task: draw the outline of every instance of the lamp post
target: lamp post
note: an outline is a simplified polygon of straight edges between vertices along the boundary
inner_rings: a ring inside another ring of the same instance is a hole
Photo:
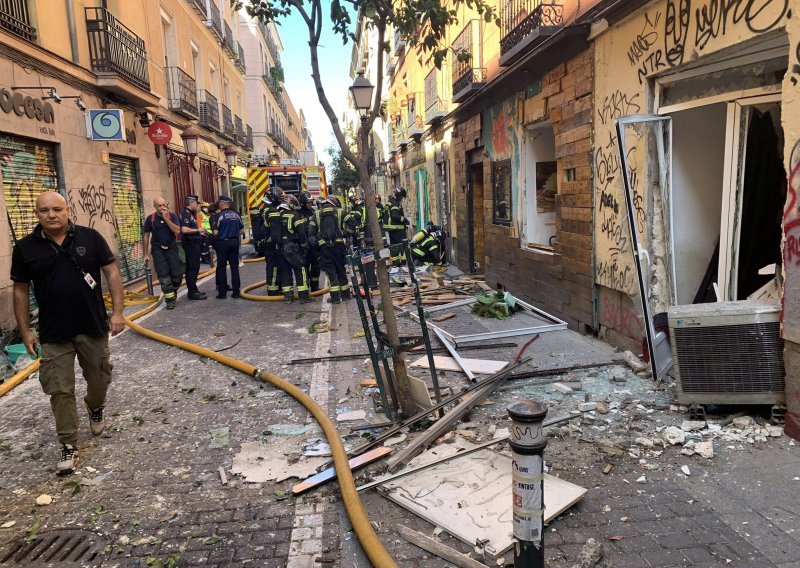
[[[361,122],[357,137],[358,145],[358,163],[354,164],[358,172],[365,199],[365,205],[369,229],[365,242],[365,248],[375,248],[374,261],[377,265],[377,281],[380,292],[384,322],[391,347],[398,347],[400,342],[395,311],[390,291],[387,259],[391,255],[384,247],[381,229],[378,219],[374,192],[371,187],[371,182],[366,152],[369,147],[369,129],[372,123],[368,118],[373,102],[374,87],[364,75],[363,71],[358,73],[353,83],[349,89],[354,107],[361,116]],[[412,414],[415,407],[410,390],[405,359],[402,353],[398,352],[392,359],[393,372],[398,400],[393,401],[395,405],[399,404],[401,411],[408,415]],[[365,267],[365,274],[373,268],[370,262]]]
[[[194,126],[190,126],[183,131],[180,135],[184,143],[184,146],[187,154],[192,157],[196,156],[198,152],[198,141],[200,137],[199,131]]]

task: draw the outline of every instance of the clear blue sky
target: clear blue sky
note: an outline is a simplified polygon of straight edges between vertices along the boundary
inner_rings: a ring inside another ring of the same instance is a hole
[[[284,49],[282,61],[288,93],[297,109],[302,109],[319,159],[327,163],[331,160],[325,150],[328,146],[336,144],[329,121],[319,102],[311,74],[310,53],[308,43],[308,30],[303,19],[298,15],[294,14],[280,21],[279,30]],[[328,11],[324,10],[325,20],[319,53],[321,78],[326,94],[339,119],[346,108],[351,80],[349,76],[352,42],[343,46],[341,37],[332,34]]]

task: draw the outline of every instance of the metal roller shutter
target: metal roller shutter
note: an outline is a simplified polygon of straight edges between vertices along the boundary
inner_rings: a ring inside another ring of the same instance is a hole
[[[118,248],[119,265],[123,281],[127,282],[144,275],[144,259],[142,241],[142,201],[135,160],[117,156],[110,156],[110,161],[114,214],[113,218]]]
[[[39,194],[47,190],[58,191],[58,181],[54,145],[30,139],[0,134],[0,166],[2,173],[7,219],[9,223],[13,244],[32,231],[37,222],[34,212],[35,202]]]

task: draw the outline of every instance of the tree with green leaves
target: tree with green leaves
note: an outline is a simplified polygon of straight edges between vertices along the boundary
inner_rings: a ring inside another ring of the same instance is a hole
[[[273,22],[280,23],[281,18],[298,17],[305,23],[308,33],[309,57],[311,74],[320,103],[330,122],[342,156],[355,170],[365,197],[367,215],[372,235],[381,235],[370,178],[368,163],[369,136],[375,120],[381,115],[384,58],[389,49],[388,35],[393,31],[403,34],[410,46],[421,48],[424,53],[432,55],[435,63],[439,67],[450,49],[443,41],[449,26],[458,24],[458,8],[465,6],[480,14],[487,22],[499,22],[492,3],[482,0],[246,0],[246,11],[266,23]],[[328,26],[346,43],[355,40],[357,28],[362,18],[367,26],[375,30],[378,38],[376,87],[372,107],[362,119],[357,135],[357,152],[350,146],[337,116],[322,85],[318,53],[323,26]],[[386,260],[378,260],[377,269],[385,325],[389,341],[395,346],[399,344],[396,318],[390,292]],[[413,414],[415,407],[409,388],[404,356],[398,353],[393,359],[393,371],[401,412],[408,415]],[[470,54],[456,53],[458,59],[468,58]]]
[[[330,146],[325,150],[331,158],[331,162],[329,166],[330,176],[328,181],[328,185],[338,190],[342,188],[348,189],[358,187],[361,183],[358,172],[352,164],[345,159],[340,148],[334,146]]]

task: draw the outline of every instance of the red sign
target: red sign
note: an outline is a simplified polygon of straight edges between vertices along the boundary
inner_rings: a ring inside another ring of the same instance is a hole
[[[155,145],[166,145],[172,140],[172,131],[170,126],[166,123],[162,121],[155,121],[150,126],[148,130],[148,137]]]

